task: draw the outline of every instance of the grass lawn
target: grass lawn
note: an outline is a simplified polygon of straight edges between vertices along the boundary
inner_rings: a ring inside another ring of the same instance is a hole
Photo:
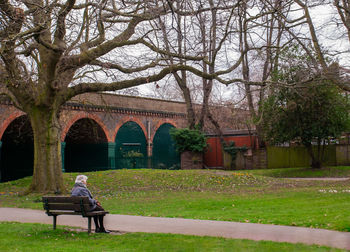
[[[7,222],[0,222],[0,251],[33,251],[37,252],[44,251],[58,251],[62,252],[67,251],[134,251],[206,251],[266,251],[270,252],[277,251],[345,251],[338,249],[300,244],[279,243],[267,241],[258,241],[242,240],[208,237],[187,236],[183,235],[162,234],[130,233],[119,235],[91,234],[89,235],[85,232],[79,232],[66,228],[60,226],[57,230],[52,230],[50,225],[30,224]]]
[[[321,228],[343,231],[350,231],[350,181],[297,181],[288,179],[269,177],[270,170],[246,171],[185,170],[174,171],[138,169],[139,170],[114,170],[85,173],[89,178],[88,187],[110,213],[150,216],[175,217],[275,224]],[[0,207],[21,207],[37,209],[42,209],[41,194],[34,194],[22,195],[28,186],[31,178],[25,178],[19,180],[0,184]],[[350,167],[334,167],[320,171],[324,177],[331,177],[340,173],[350,175]],[[76,173],[64,173],[66,188],[72,188]],[[297,174],[306,174],[309,172],[301,169],[294,169]],[[293,174],[293,169],[287,169],[289,174]]]

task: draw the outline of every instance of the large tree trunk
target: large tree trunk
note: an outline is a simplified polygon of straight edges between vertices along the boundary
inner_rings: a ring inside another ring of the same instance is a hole
[[[311,144],[308,144],[306,145],[305,146],[308,152],[310,157],[311,157],[311,167],[315,169],[318,169],[322,167],[322,163],[318,154],[317,157],[314,153],[313,149]]]
[[[58,112],[55,110],[47,108],[35,107],[27,114],[29,115],[33,131],[34,141],[34,169],[32,183],[30,187],[30,191],[45,192],[50,192],[59,194],[65,191],[64,186],[62,172],[61,147],[60,136],[60,126],[58,120]]]

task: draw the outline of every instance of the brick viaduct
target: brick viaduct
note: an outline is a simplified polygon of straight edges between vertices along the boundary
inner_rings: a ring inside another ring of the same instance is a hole
[[[184,103],[178,102],[173,102],[155,99],[125,96],[112,94],[85,94],[74,98],[65,104],[60,115],[61,133],[61,140],[64,153],[65,141],[68,133],[72,126],[82,119],[90,119],[99,125],[103,132],[108,143],[108,147],[109,159],[114,159],[108,163],[109,169],[115,168],[114,157],[115,139],[120,128],[128,122],[132,122],[137,124],[141,128],[146,140],[147,150],[147,157],[152,156],[152,149],[154,138],[159,128],[163,125],[171,125],[171,127],[186,127],[186,108]],[[0,103],[0,149],[4,134],[10,125],[17,119],[26,114],[12,106],[8,100],[2,100]]]

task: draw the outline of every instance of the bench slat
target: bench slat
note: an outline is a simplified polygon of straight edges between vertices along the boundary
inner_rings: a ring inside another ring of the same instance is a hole
[[[60,211],[52,210],[54,211],[49,211],[50,215],[80,215],[81,217],[81,212],[69,211]]]
[[[80,204],[61,203],[56,203],[54,204],[52,203],[48,203],[46,206],[44,203],[44,207],[45,209],[45,205],[48,209],[49,210],[68,210],[77,211],[81,211],[81,205]],[[89,211],[91,207],[89,204],[83,204],[82,207],[83,206],[85,211]]]
[[[49,203],[80,203],[80,202],[82,199],[84,204],[89,204],[89,200],[88,197],[70,196],[43,196],[42,198],[44,203],[46,201]]]
[[[55,210],[51,210],[48,212],[52,215],[82,215],[82,213],[81,212],[71,211],[63,211]],[[109,213],[110,212],[102,211],[92,211],[94,212],[90,212],[86,213],[86,217],[92,216],[105,215]]]

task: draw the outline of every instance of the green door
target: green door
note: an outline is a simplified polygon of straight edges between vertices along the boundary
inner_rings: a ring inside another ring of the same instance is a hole
[[[141,127],[137,123],[130,121],[122,125],[118,131],[115,140],[116,146],[115,148],[116,166],[117,169],[128,168],[126,169],[139,168],[147,168],[147,155],[146,138],[144,133]]]
[[[153,168],[162,169],[180,169],[180,156],[177,152],[175,147],[175,143],[171,137],[169,133],[170,129],[175,127],[167,123],[160,126],[156,133],[154,137],[153,144],[153,149],[152,164]]]

